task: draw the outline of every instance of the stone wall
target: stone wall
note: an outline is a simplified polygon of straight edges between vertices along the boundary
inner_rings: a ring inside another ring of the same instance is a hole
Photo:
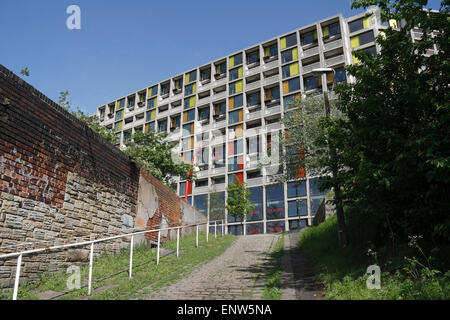
[[[183,213],[196,210],[182,202],[176,194],[144,170],[131,162],[126,155],[48,98],[8,70],[0,64],[0,254],[41,247],[97,239],[128,232],[133,228],[155,228],[179,225],[190,221],[181,217],[191,215]],[[88,254],[88,247],[72,250],[23,257],[22,280],[36,278],[40,272],[55,270],[74,262],[86,261]],[[0,287],[6,287],[12,284],[17,259],[0,260]],[[103,250],[116,251],[129,246],[129,239],[122,239],[95,246],[95,253],[100,254]],[[154,239],[154,235],[139,238],[137,243],[148,243]],[[169,238],[171,234],[163,234],[163,240]]]

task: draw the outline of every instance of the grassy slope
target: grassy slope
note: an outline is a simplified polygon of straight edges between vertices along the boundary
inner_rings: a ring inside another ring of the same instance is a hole
[[[281,262],[283,254],[284,246],[284,234],[282,234],[276,243],[273,251],[270,256],[270,261],[272,268],[267,272],[266,277],[263,295],[262,298],[265,300],[280,300],[282,294],[281,287],[281,283],[282,267]]]
[[[450,272],[439,273],[430,277],[430,269],[416,264],[415,266],[408,262],[403,256],[391,258],[381,264],[381,289],[367,289],[366,282],[368,276],[365,271],[369,265],[376,264],[374,258],[368,256],[360,249],[352,247],[340,249],[337,244],[337,229],[336,218],[335,216],[323,223],[300,234],[299,243],[305,253],[309,255],[317,265],[319,276],[326,284],[325,296],[329,299],[450,299]],[[376,261],[381,261],[384,257],[378,256]]]
[[[156,294],[158,289],[179,279],[193,271],[196,267],[209,261],[221,254],[235,241],[236,237],[229,235],[215,239],[213,235],[208,238],[210,242],[206,243],[206,233],[199,233],[199,248],[195,248],[195,235],[180,239],[180,258],[173,254],[160,258],[160,264],[156,267],[156,251],[144,246],[135,248],[133,254],[133,279],[128,279],[129,255],[129,250],[125,250],[118,255],[105,254],[95,259],[93,267],[93,293],[90,299],[138,299],[152,293]],[[48,290],[63,292],[67,290],[66,281],[70,275],[62,271],[53,275],[43,274],[39,282],[24,284],[19,287],[19,298],[32,299],[37,299],[36,294]],[[81,296],[87,295],[87,288],[73,291],[58,299],[75,299]],[[88,273],[88,265],[84,264],[81,269],[81,286],[87,283]],[[172,250],[176,250],[176,239],[164,243],[163,247]],[[103,281],[96,281],[114,274],[123,270],[126,271]],[[0,298],[5,299],[11,299],[12,291],[7,295]],[[107,288],[101,292],[95,292],[95,288]]]

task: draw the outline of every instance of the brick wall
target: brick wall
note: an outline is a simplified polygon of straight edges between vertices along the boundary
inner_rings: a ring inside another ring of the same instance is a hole
[[[182,211],[193,211],[192,207],[180,204],[179,197],[147,172],[131,162],[126,155],[48,98],[0,64],[0,254],[26,249],[90,239],[95,239],[126,232],[130,228],[137,227],[174,226],[182,223],[181,216],[187,216]],[[87,249],[82,249],[24,258],[23,279],[38,277],[38,271],[53,270],[74,262],[87,260]],[[16,263],[15,259],[0,262],[0,287],[11,286]],[[96,252],[100,253],[103,249],[115,251],[127,246],[127,239],[96,246]],[[142,237],[139,242],[148,242],[152,237]],[[192,220],[183,219],[183,224]],[[170,234],[163,234],[165,240]]]

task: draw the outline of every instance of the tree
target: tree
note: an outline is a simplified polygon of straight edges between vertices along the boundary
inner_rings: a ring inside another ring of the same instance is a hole
[[[193,172],[193,165],[186,163],[177,155],[172,150],[176,144],[175,142],[170,142],[165,139],[168,134],[152,133],[146,133],[138,132],[133,135],[131,140],[126,145],[125,153],[134,161],[140,164],[156,178],[163,182],[169,187],[174,189],[175,185],[174,176],[179,176],[184,179],[189,178],[189,179],[196,178],[191,175],[188,175],[189,172]]]
[[[20,74],[23,76],[28,76],[30,75],[28,67],[26,67],[20,71]]]
[[[422,10],[427,1],[397,0],[358,0],[353,3],[354,8],[378,5],[383,21],[395,20],[399,23],[396,29],[389,27],[377,40],[382,49],[380,54],[375,56],[362,52],[354,53],[361,63],[348,67],[348,73],[356,78],[356,82],[337,87],[340,99],[339,108],[346,116],[346,120],[340,123],[340,129],[348,134],[345,141],[339,141],[345,165],[350,169],[341,177],[345,190],[344,199],[360,221],[371,222],[375,240],[381,243],[390,238],[394,250],[398,239],[406,239],[407,235],[420,234],[432,241],[450,240],[450,134],[450,104],[449,85],[450,81],[449,32],[449,0],[442,1],[439,13]],[[411,39],[411,29],[419,26],[424,33],[416,42]],[[436,47],[437,53],[429,55],[427,51]]]
[[[334,188],[333,201],[336,208],[338,220],[338,236],[341,247],[345,247],[348,243],[341,192],[341,174],[347,170],[341,156],[343,151],[338,148],[346,138],[345,131],[341,130],[340,122],[344,119],[343,114],[337,109],[334,99],[326,108],[323,96],[312,96],[302,100],[298,98],[291,102],[289,107],[294,109],[287,114],[284,122],[287,129],[282,144],[285,150],[281,160],[286,165],[286,169],[283,180],[294,180],[302,178],[307,174],[319,176],[318,181],[322,188]]]
[[[228,196],[226,206],[229,215],[233,216],[236,219],[240,218],[241,221],[243,221],[246,215],[254,210],[255,206],[250,199],[250,191],[246,188],[245,184],[240,181],[236,175],[234,183],[229,183],[227,187]]]

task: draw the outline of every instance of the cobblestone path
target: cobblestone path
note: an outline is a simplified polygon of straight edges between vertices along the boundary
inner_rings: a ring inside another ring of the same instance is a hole
[[[256,235],[239,237],[237,241],[220,256],[203,265],[188,276],[169,286],[144,298],[144,299],[167,300],[187,300],[191,299],[200,300],[240,300],[247,299],[256,300],[261,299],[265,283],[264,273],[269,266],[269,254],[273,249],[278,239],[281,235]]]

